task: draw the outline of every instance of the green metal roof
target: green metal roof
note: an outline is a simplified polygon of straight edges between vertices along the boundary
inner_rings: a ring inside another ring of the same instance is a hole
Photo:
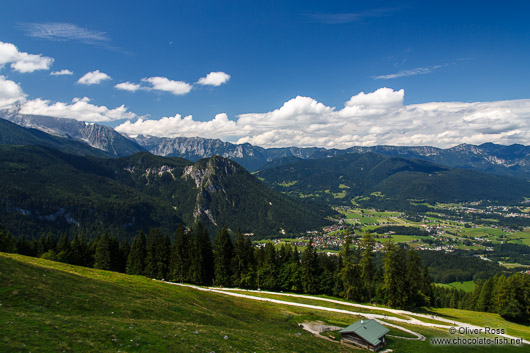
[[[384,335],[389,332],[389,329],[372,319],[368,320],[361,320],[354,323],[338,332],[341,333],[354,333],[362,338],[374,346],[380,343],[380,338]]]

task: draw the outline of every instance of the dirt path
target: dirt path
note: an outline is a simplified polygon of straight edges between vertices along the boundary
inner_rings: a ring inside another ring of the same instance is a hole
[[[191,285],[169,282],[165,281],[165,283],[192,288],[203,291],[208,291],[242,298],[279,304],[306,308],[325,311],[341,313],[354,316],[362,316],[370,319],[374,319],[379,322],[387,326],[393,327],[413,335],[416,336],[415,340],[425,340],[424,336],[409,329],[391,323],[379,321],[383,319],[387,320],[396,319],[395,321],[400,321],[408,323],[412,323],[410,321],[402,319],[389,317],[378,314],[369,314],[346,310],[306,304],[286,301],[267,298],[263,298],[250,295],[230,292],[235,289],[220,288],[222,289],[210,287],[202,287]],[[273,292],[265,292],[269,294]],[[422,321],[416,320],[420,322]]]
[[[396,324],[387,322],[392,321],[398,323],[403,323],[427,327],[441,328],[448,331],[452,327],[466,327],[470,329],[484,329],[481,327],[436,316],[434,318],[430,315],[415,313],[405,310],[377,307],[312,296],[293,294],[263,291],[226,288],[202,287],[191,285],[168,282],[164,283],[188,287],[203,291],[207,291],[244,298],[255,300],[280,304],[333,312],[365,317],[369,319],[374,319],[387,326],[396,328],[417,337],[408,339],[423,340],[427,339],[423,335]],[[378,314],[364,313],[346,310],[286,301],[274,299],[258,297],[239,293],[234,293],[234,291],[240,291],[252,293],[261,293],[282,296],[302,298],[326,302],[365,309],[384,311],[390,313],[417,317],[447,323],[446,325],[422,321],[416,318],[412,317],[405,319],[395,317],[384,314]],[[516,337],[506,334],[500,334],[497,336],[502,336],[511,339],[521,339]],[[523,344],[530,344],[529,340],[523,340]]]
[[[355,313],[356,315],[360,315],[378,320],[389,320],[404,323],[428,327],[442,328],[448,330],[452,327],[466,327],[470,329],[483,329],[483,327],[444,318],[438,316],[434,317],[430,315],[410,312],[405,310],[385,308],[353,303],[330,299],[312,296],[294,294],[271,292],[266,291],[246,290],[227,288],[222,288],[221,290],[226,292],[235,290],[275,295],[310,299],[366,309],[384,311],[391,313],[409,316],[413,316],[424,318],[429,320],[433,320],[447,323],[448,325],[439,324],[422,321],[413,317],[410,317],[408,320],[379,314]],[[404,328],[384,322],[385,325],[394,327],[417,336],[420,335]],[[520,337],[516,337],[506,334],[500,334],[496,336],[502,336],[511,339],[520,339]],[[523,344],[530,344],[529,340],[523,340]]]

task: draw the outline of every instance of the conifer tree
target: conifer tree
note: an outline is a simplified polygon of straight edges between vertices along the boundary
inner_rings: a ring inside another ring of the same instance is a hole
[[[407,297],[406,305],[414,307],[417,306],[422,306],[426,304],[426,299],[421,292],[422,279],[421,276],[421,260],[417,251],[411,248],[408,252],[406,268],[406,285],[408,290]]]
[[[171,247],[170,241],[167,235],[163,235],[157,227],[150,230],[146,245],[146,265],[145,269],[146,275],[151,278],[162,279],[166,279],[169,262],[170,247]]]
[[[145,272],[146,245],[146,237],[144,232],[140,231],[133,241],[127,260],[126,271],[127,274],[139,275],[143,275]]]
[[[8,231],[4,230],[4,228],[0,226],[0,251],[5,252],[12,253],[16,252],[17,248],[16,247],[16,242],[14,238]]]
[[[170,268],[170,272],[169,276],[170,280],[182,283],[188,281],[188,275],[190,264],[190,241],[188,232],[185,230],[183,225],[179,225],[176,232],[175,237],[175,241],[172,247],[171,253]]]
[[[491,308],[491,303],[493,288],[493,281],[491,278],[487,280],[481,285],[476,287],[475,290],[478,294],[478,298],[474,305],[473,310],[488,312]]]
[[[301,257],[301,275],[302,285],[304,293],[315,293],[317,289],[317,275],[318,277],[317,268],[318,264],[317,259],[317,255],[315,250],[313,246],[313,237],[309,241],[307,246]]]
[[[76,233],[70,243],[70,263],[76,265],[89,267],[93,262],[93,258],[92,260],[89,251],[88,246],[84,237],[84,236],[80,235]]]
[[[201,264],[201,284],[207,285],[212,283],[214,276],[214,258],[212,246],[209,235],[206,229],[199,223],[196,228],[197,228],[197,235],[198,247],[200,254]]]
[[[342,282],[342,286],[343,290],[342,295],[348,300],[362,300],[362,291],[363,285],[361,268],[359,264],[359,249],[352,249],[351,237],[347,235],[341,256],[342,258],[342,267],[339,273],[339,276]]]
[[[393,242],[389,241],[385,246],[384,263],[384,288],[386,295],[386,304],[392,307],[404,308],[408,300],[408,295],[409,291],[407,287],[406,268],[406,254],[403,248],[396,246]]]
[[[234,256],[232,262],[232,271],[233,275],[232,280],[234,286],[244,288],[253,288],[254,286],[255,269],[254,256],[254,249],[250,240],[250,239],[244,237],[239,229],[238,230],[235,237],[234,246]]]
[[[373,286],[375,268],[373,262],[373,253],[375,242],[373,238],[369,232],[365,232],[362,239],[361,243],[362,249],[362,254],[360,262],[361,269],[361,273],[364,283],[364,285],[367,290],[368,294],[368,300],[371,304],[372,300]]]
[[[97,242],[95,250],[94,261],[94,268],[99,269],[106,270],[110,270],[112,265],[110,243],[110,239],[108,234],[104,233]]]
[[[216,238],[214,249],[214,263],[215,281],[215,285],[224,286],[232,286],[232,265],[231,265],[234,254],[233,244],[226,228],[223,228],[219,233]]]

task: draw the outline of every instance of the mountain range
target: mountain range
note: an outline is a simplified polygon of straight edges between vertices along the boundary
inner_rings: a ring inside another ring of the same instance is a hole
[[[222,227],[241,230],[261,237],[316,229],[329,222],[325,219],[336,214],[328,205],[351,205],[351,201],[394,202],[405,204],[411,201],[446,202],[489,200],[499,202],[519,202],[530,195],[530,183],[523,176],[528,176],[529,147],[519,145],[505,146],[486,144],[480,146],[462,145],[453,148],[376,146],[372,147],[355,147],[345,150],[314,148],[260,148],[249,144],[237,145],[212,139],[190,138],[125,137],[108,127],[66,119],[19,114],[15,111],[2,111],[0,122],[0,223],[17,233],[33,236],[48,230],[69,232],[84,231],[93,233],[107,230],[126,235],[135,234],[138,230],[159,227],[168,232],[173,232],[179,224],[192,225],[199,221],[214,234]],[[235,161],[254,169],[262,168],[253,175]]]
[[[217,155],[233,160],[251,172],[270,167],[269,162],[274,166],[289,160],[278,160],[287,157],[302,159],[321,159],[345,154],[374,152],[383,155],[425,160],[448,167],[470,169],[494,174],[526,177],[530,177],[530,146],[516,144],[507,146],[488,143],[477,145],[463,144],[445,149],[427,146],[357,146],[346,149],[328,149],[315,147],[303,148],[296,147],[276,148],[265,148],[248,144],[235,144],[215,139],[208,139],[197,137],[184,137],[168,138],[138,135],[134,138],[125,137],[109,127],[96,124],[89,124],[70,119],[20,114],[16,106],[15,109],[0,111],[0,117],[22,126],[37,129],[58,137],[83,142],[94,148],[101,150],[114,157],[125,156],[144,151],[163,156],[181,157],[193,161]]]

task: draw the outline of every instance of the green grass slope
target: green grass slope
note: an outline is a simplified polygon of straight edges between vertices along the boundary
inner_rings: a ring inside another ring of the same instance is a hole
[[[298,327],[298,323],[308,318],[323,319],[305,310],[243,300],[157,282],[146,278],[84,268],[23,256],[0,253],[0,352],[56,352],[60,351],[87,352],[119,351],[126,352],[270,352],[306,352],[353,351],[335,343],[316,338]]]
[[[319,321],[344,327],[360,318],[355,316],[271,303],[266,303],[162,283],[139,276],[132,276],[80,267],[19,255],[0,253],[0,352],[237,352],[354,352],[358,350],[316,337],[302,330],[297,324],[306,321]],[[396,352],[525,352],[529,347],[505,346],[434,346],[429,342],[431,337],[451,337],[445,330],[400,324],[428,337],[426,341],[415,341],[388,336],[388,347]],[[508,329],[509,333],[528,337],[528,327],[513,324],[509,327],[497,314],[473,313],[475,324]],[[470,317],[469,312],[452,309],[439,309],[438,314],[465,320]],[[403,337],[411,336],[397,329],[391,329],[391,334]]]

